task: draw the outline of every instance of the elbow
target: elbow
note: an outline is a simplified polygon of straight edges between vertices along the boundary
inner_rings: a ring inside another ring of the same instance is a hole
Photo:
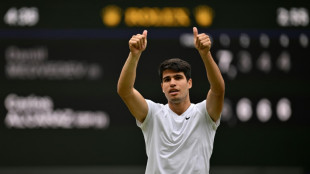
[[[122,96],[124,92],[122,91],[124,91],[121,87],[119,83],[117,85],[117,92],[119,96]]]
[[[211,89],[213,92],[215,94],[219,96],[224,96],[225,94],[225,85],[224,81],[221,81],[218,85],[214,86],[211,85]]]
[[[122,89],[118,84],[117,89],[117,91],[118,95],[122,97],[123,95],[124,97],[125,93],[124,89]]]
[[[220,86],[220,94],[221,92],[224,96],[225,92],[225,83],[223,79],[222,82]]]
[[[219,94],[223,95],[224,97],[225,91],[225,84],[224,80],[223,80],[219,88]]]
[[[118,95],[122,98],[123,98],[129,94],[125,91],[118,88],[117,91]]]
[[[218,87],[220,88],[216,89],[214,93],[219,96],[224,96],[225,94],[225,87],[224,86],[222,87]]]
[[[121,91],[117,86],[117,94],[120,95],[121,95]]]
[[[117,92],[120,97],[123,98],[131,94],[131,90],[127,88],[121,87],[123,86],[118,85],[117,88]]]

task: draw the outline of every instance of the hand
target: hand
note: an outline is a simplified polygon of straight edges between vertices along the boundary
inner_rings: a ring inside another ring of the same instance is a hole
[[[147,30],[144,30],[142,34],[133,35],[131,39],[129,41],[129,47],[130,51],[133,55],[137,55],[142,53],[146,48],[147,44]]]
[[[210,52],[211,46],[211,41],[209,36],[204,33],[198,34],[198,31],[196,27],[193,27],[194,43],[195,46],[198,51],[202,54],[208,54],[209,50]]]

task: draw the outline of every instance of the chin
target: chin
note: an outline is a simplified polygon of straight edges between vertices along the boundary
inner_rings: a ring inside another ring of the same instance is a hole
[[[179,102],[180,104],[182,100],[178,98],[176,98],[168,100],[172,103],[178,104]]]

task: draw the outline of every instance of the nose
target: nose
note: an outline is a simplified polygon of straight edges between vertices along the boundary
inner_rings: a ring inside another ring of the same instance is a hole
[[[172,87],[176,86],[175,81],[173,78],[170,80],[170,87]]]

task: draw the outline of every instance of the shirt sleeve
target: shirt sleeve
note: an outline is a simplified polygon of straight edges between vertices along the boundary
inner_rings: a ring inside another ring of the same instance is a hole
[[[144,123],[142,123],[136,119],[136,122],[137,126],[141,128],[141,129],[145,128],[148,123],[149,120],[152,114],[152,111],[154,107],[153,106],[155,103],[153,101],[146,99],[146,100],[148,107],[148,112],[146,117],[144,121],[142,122]]]
[[[204,113],[204,114],[206,117],[207,121],[211,126],[213,130],[216,130],[220,124],[221,115],[220,118],[215,122],[214,122],[208,113],[207,109],[206,108],[206,100],[205,100],[201,102],[196,105],[200,112]]]

